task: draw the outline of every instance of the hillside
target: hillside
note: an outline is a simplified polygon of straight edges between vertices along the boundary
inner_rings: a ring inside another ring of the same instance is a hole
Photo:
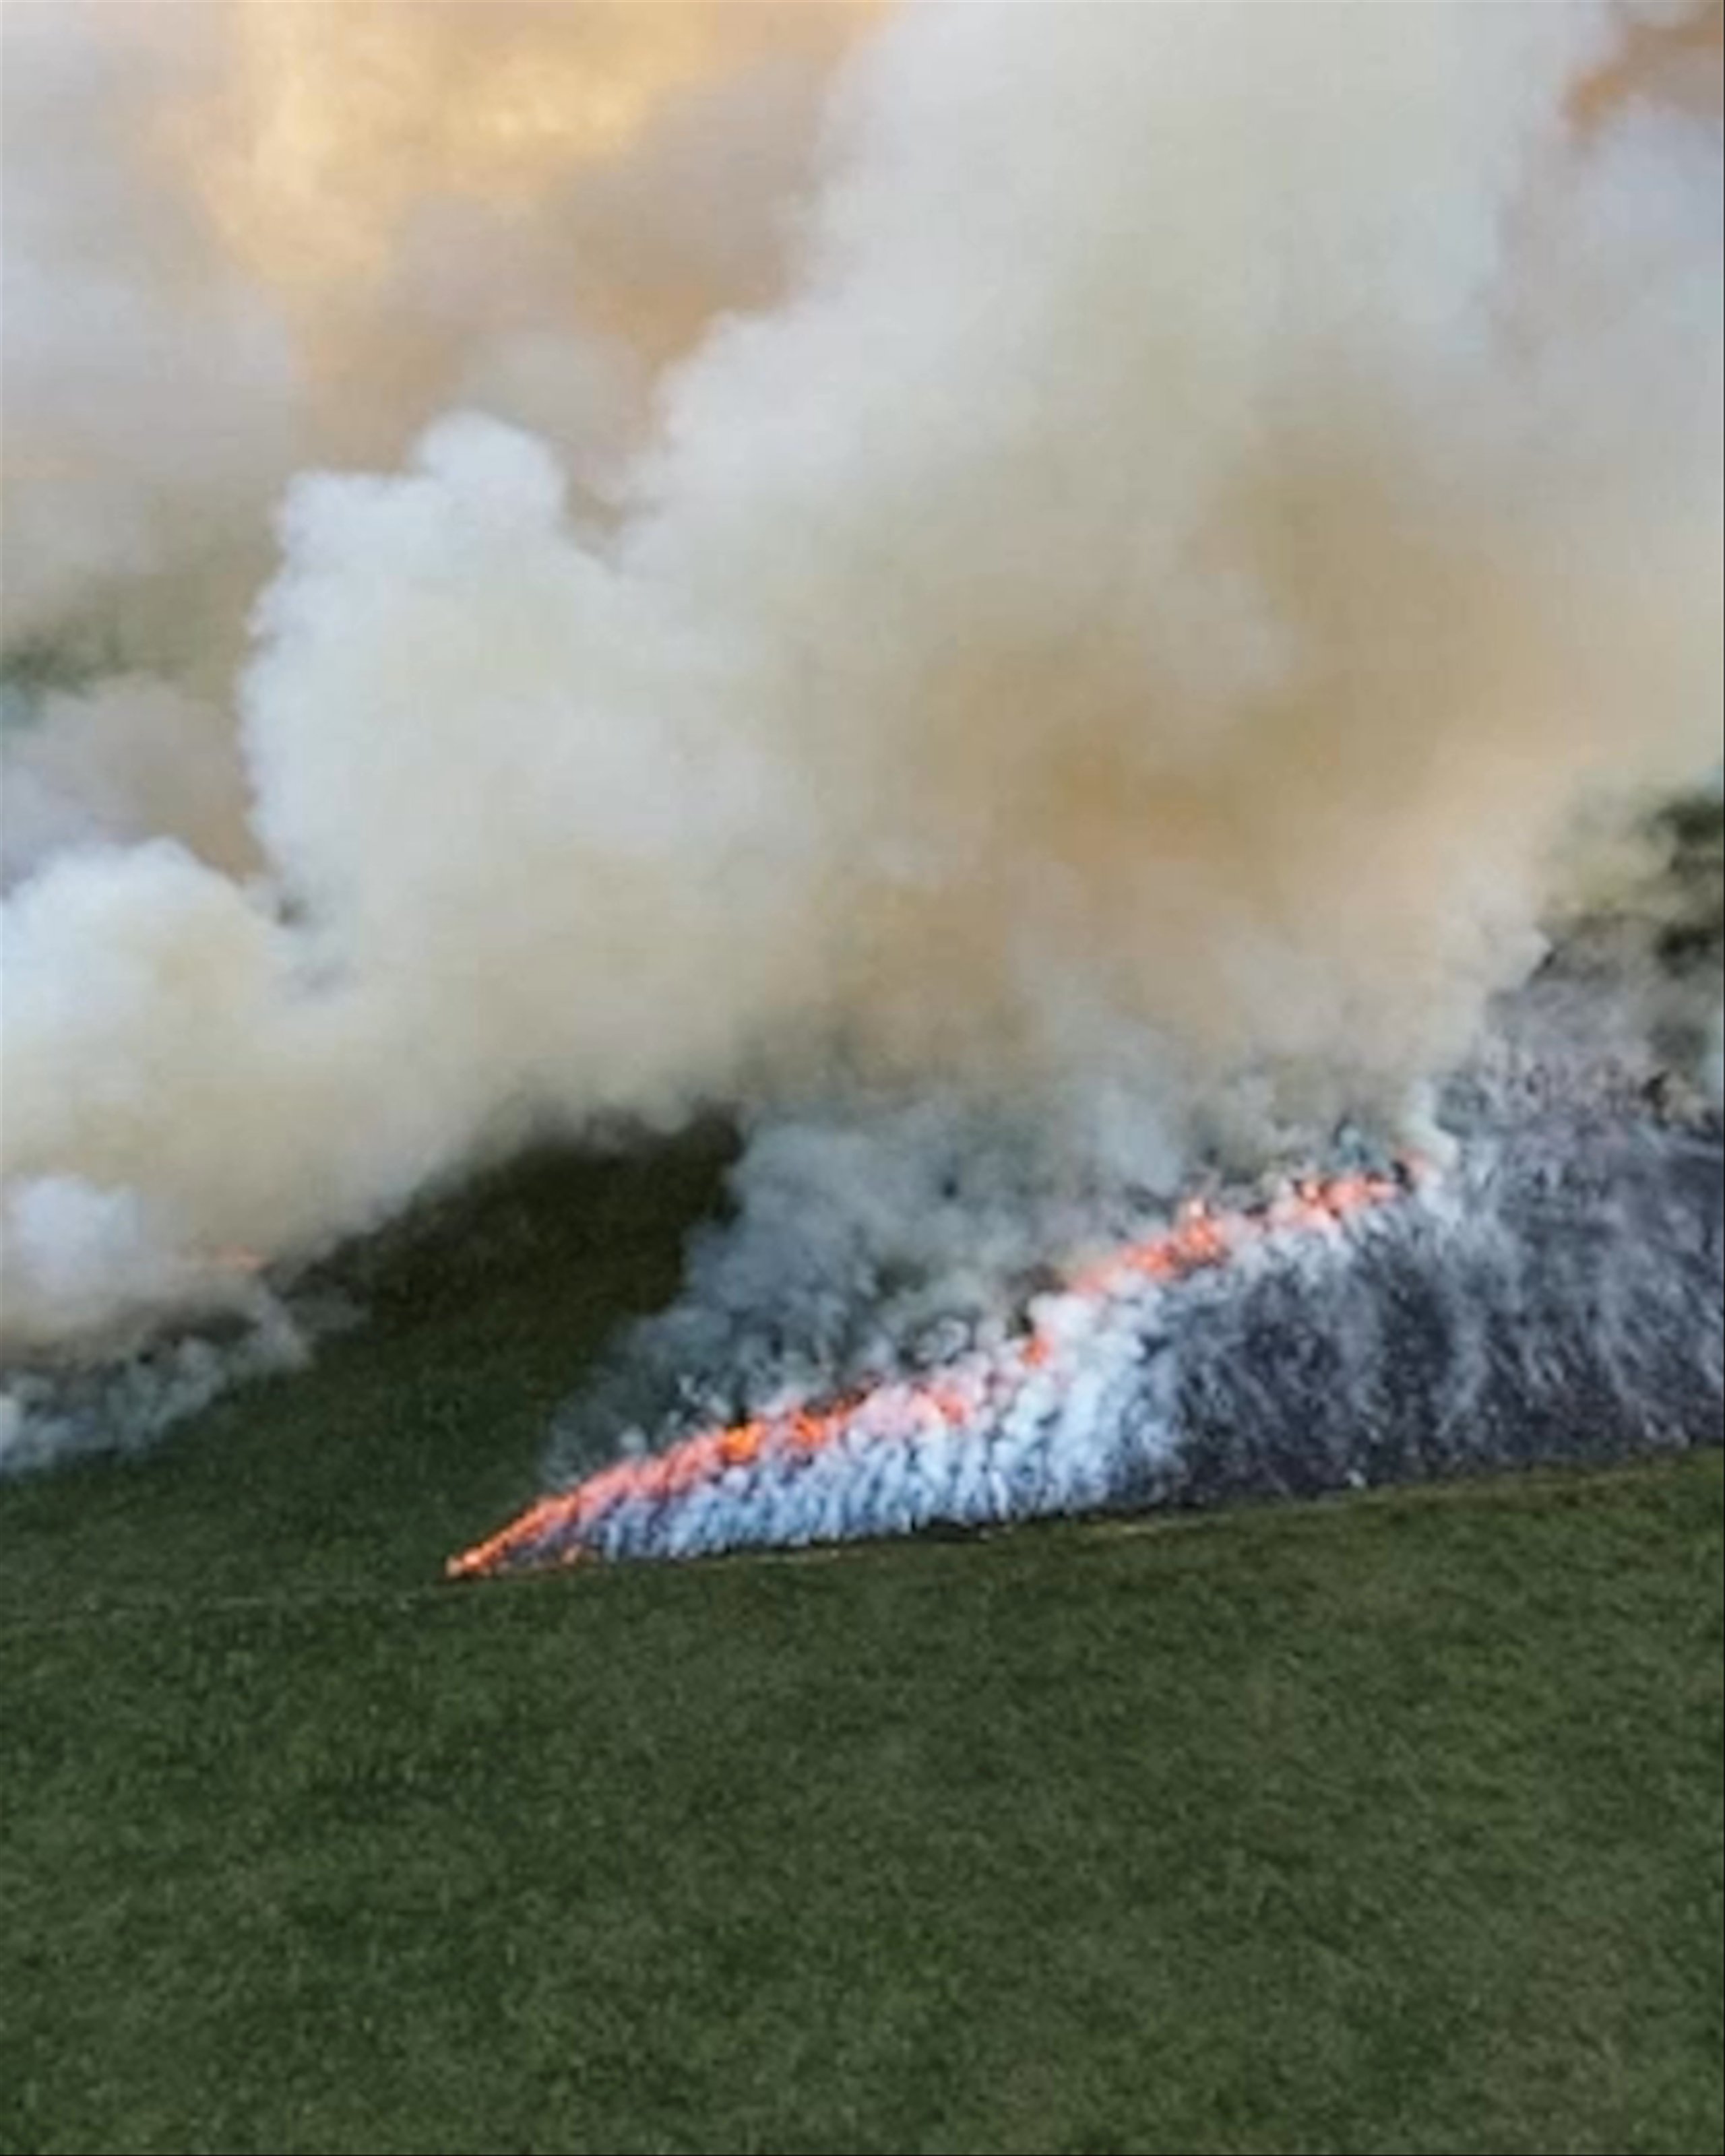
[[[91,1466],[0,1491],[2,2148],[19,2150],[1214,2151],[1695,2151],[1719,2145],[1722,1477],[1717,1453],[1592,1476],[1523,1478],[1327,1505],[447,1589],[435,1580],[443,1554],[531,1488],[545,1415],[610,1323],[670,1292],[684,1222],[711,1202],[720,1148],[703,1139],[656,1159],[530,1163],[371,1260],[372,1324],[331,1343],[309,1375],[240,1394],[140,1465]]]

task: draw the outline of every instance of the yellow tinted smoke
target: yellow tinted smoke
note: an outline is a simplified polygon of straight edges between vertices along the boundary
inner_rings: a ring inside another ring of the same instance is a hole
[[[527,203],[576,165],[619,156],[670,98],[775,47],[834,49],[867,11],[844,7],[794,9],[687,4],[559,6],[460,4],[413,7],[351,0],[341,5],[238,5],[227,16],[234,63],[215,90],[167,123],[179,153],[193,162],[208,213],[235,256],[257,277],[305,297],[378,275],[413,206],[440,190],[501,205]]]

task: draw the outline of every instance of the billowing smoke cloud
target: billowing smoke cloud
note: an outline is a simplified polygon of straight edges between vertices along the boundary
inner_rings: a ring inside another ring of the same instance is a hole
[[[1200,1142],[1249,1147],[1303,1120],[1416,1115],[1423,1081],[1466,1048],[1488,997],[1528,970],[1579,824],[1605,830],[1717,759],[1721,547],[1718,136],[1705,118],[1620,68],[1621,12],[1592,7],[1275,8],[916,8],[855,44],[817,126],[813,86],[836,42],[749,9],[692,12],[657,116],[521,175],[485,151],[465,192],[394,156],[332,292],[295,285],[295,227],[249,226],[191,296],[213,322],[146,465],[77,418],[100,377],[44,357],[80,457],[34,462],[9,551],[45,563],[22,621],[52,644],[98,587],[213,550],[217,581],[234,567],[213,503],[253,504],[310,437],[352,458],[454,398],[393,475],[324,470],[290,482],[238,695],[253,873],[232,874],[215,845],[37,846],[6,920],[7,1328],[34,1341],[211,1290],[235,1250],[290,1255],[373,1219],[434,1176],[533,1127],[616,1111],[668,1122],[708,1097],[782,1104],[857,1091],[1055,1105],[1076,1143],[1133,1173]],[[416,83],[537,32],[495,8],[385,11],[432,28]],[[46,32],[26,79],[85,67],[130,111],[181,109],[85,30],[70,60]],[[527,10],[579,56],[603,10]],[[709,49],[735,11],[747,66],[721,69]],[[143,504],[134,529],[94,507],[110,484]],[[24,403],[23,448],[59,411],[47,386]],[[177,27],[160,66],[213,64]],[[82,345],[46,295],[43,346]],[[222,77],[191,140],[221,142]],[[592,278],[571,313],[527,295]],[[23,260],[59,259],[56,208]]]
[[[6,874],[14,882],[66,838],[172,833],[220,865],[255,865],[229,708],[251,601],[274,566],[273,508],[292,472],[321,461],[391,465],[429,419],[465,398],[544,434],[579,487],[602,496],[644,429],[653,377],[720,307],[764,304],[779,285],[788,210],[805,182],[824,75],[868,14],[852,7],[546,6],[480,0],[418,9],[352,0],[334,8],[174,0],[124,8],[64,3],[10,11],[5,24],[5,685],[15,726],[7,737]],[[95,685],[100,716],[86,720],[70,696]],[[199,708],[195,743],[179,715],[186,697]],[[110,758],[89,752],[119,731]]]

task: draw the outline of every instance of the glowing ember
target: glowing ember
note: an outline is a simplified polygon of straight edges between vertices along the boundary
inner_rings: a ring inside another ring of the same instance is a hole
[[[1029,1392],[1062,1381],[1075,1388],[1083,1377],[1065,1351],[1098,1311],[1143,1291],[1225,1265],[1278,1235],[1323,1231],[1389,1202],[1414,1187],[1420,1171],[1408,1165],[1389,1173],[1364,1173],[1304,1180],[1265,1206],[1216,1212],[1199,1200],[1187,1204],[1170,1228],[1080,1270],[1060,1295],[1045,1300],[1032,1329],[993,1352],[973,1353],[935,1379],[892,1380],[817,1409],[798,1409],[698,1434],[650,1458],[620,1460],[565,1491],[543,1497],[497,1533],[448,1560],[446,1575],[457,1579],[641,1549],[644,1532],[662,1527],[668,1509],[706,1494],[744,1515],[736,1528],[685,1538],[689,1551],[779,1537],[747,1530],[749,1502],[762,1476],[789,1476],[840,1454],[865,1477],[876,1453],[960,1443],[1002,1426]],[[1012,1504],[973,1496],[964,1506],[932,1506],[903,1524],[932,1517],[1003,1517]],[[816,1503],[811,1529],[806,1506],[796,1539],[827,1539],[845,1531]],[[648,1534],[654,1554],[683,1554],[678,1537]]]

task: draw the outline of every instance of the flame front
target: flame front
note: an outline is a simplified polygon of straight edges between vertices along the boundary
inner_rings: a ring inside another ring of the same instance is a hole
[[[1071,1275],[1064,1293],[1045,1299],[1032,1328],[993,1352],[972,1354],[936,1378],[892,1380],[815,1408],[798,1408],[696,1435],[649,1458],[622,1460],[564,1491],[542,1497],[500,1531],[447,1561],[446,1576],[462,1579],[532,1567],[572,1563],[607,1553],[625,1517],[659,1522],[670,1508],[768,1469],[786,1476],[845,1448],[868,1456],[882,1447],[952,1444],[999,1425],[1030,1387],[1061,1380],[1068,1339],[1090,1314],[1154,1286],[1165,1286],[1233,1264],[1247,1251],[1285,1235],[1330,1231],[1408,1193],[1422,1178],[1418,1164],[1402,1164],[1392,1173],[1360,1173],[1305,1179],[1262,1206],[1227,1211],[1191,1200],[1167,1229],[1115,1251]],[[747,1487],[734,1492],[746,1512]]]

